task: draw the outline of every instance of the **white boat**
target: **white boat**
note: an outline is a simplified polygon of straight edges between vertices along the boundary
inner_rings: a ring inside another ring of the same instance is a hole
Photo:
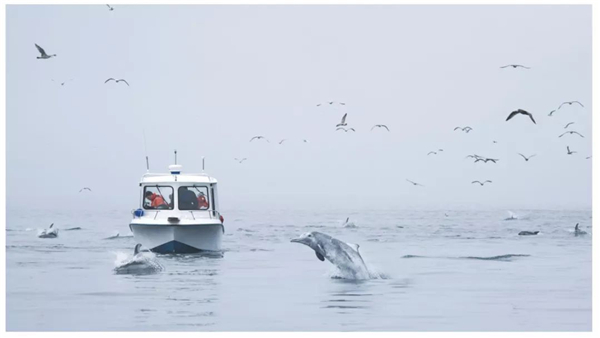
[[[208,252],[220,252],[222,238],[224,231],[223,219],[218,210],[217,180],[204,173],[194,174],[181,174],[182,165],[170,165],[168,173],[147,173],[143,175],[140,184],[140,207],[133,212],[133,219],[129,225],[136,241],[153,252],[160,253],[185,253]]]

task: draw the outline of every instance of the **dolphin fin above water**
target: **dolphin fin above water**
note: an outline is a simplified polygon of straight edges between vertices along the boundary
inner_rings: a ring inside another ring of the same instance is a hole
[[[134,256],[138,254],[140,250],[141,244],[138,243],[138,245],[137,243],[134,249]]]

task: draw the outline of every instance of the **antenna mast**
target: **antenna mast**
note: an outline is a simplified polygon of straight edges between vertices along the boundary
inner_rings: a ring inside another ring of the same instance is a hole
[[[149,172],[149,160],[148,156],[146,140],[145,133],[145,129],[143,129],[144,146],[146,158],[147,172]]]
[[[205,159],[203,155],[202,160],[202,172],[204,172],[205,168],[205,163],[204,159]]]
[[[177,150],[174,150],[175,162],[176,165],[177,163]]]

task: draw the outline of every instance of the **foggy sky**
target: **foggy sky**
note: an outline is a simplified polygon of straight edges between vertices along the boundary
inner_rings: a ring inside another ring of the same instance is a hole
[[[206,171],[218,179],[221,208],[252,208],[266,211],[272,208],[449,208],[468,207],[529,208],[591,208],[591,169],[592,109],[592,6],[115,6],[111,13],[104,5],[76,6],[11,6],[7,6],[7,137],[7,207],[58,207],[135,209],[139,204],[138,183],[145,170],[144,132],[151,171],[165,173],[176,148],[184,173],[201,170],[201,155],[206,157]],[[345,112],[356,133],[335,132],[335,126]],[[500,159],[498,164],[474,163],[464,157],[472,153]],[[519,107],[533,113],[538,125],[521,115],[505,123],[508,114]],[[580,100],[586,107],[565,106],[552,117],[546,116],[563,101]],[[34,42],[58,57],[39,61]],[[574,121],[571,127],[586,136],[567,135],[558,139],[566,123]],[[125,78],[131,86],[104,82],[108,77]],[[513,63],[531,66],[530,70],[498,68]],[[345,101],[346,106],[315,106],[326,101]],[[471,133],[453,132],[454,126],[473,126]],[[492,179],[493,184],[480,187],[470,181]],[[386,124],[392,132],[369,129],[376,124]],[[255,135],[264,135],[272,142],[248,141]],[[538,155],[526,163],[517,153]],[[440,147],[445,151],[433,157],[425,154]],[[93,189],[91,194],[77,193],[84,185]],[[405,179],[422,183],[426,187],[413,187]],[[566,156],[567,144],[578,154]],[[249,158],[240,165],[233,158]],[[73,79],[62,87],[57,82]]]

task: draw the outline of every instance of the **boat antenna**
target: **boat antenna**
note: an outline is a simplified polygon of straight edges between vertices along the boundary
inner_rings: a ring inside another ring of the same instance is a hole
[[[177,163],[177,150],[174,150],[175,162],[176,165]]]
[[[203,155],[202,160],[202,172],[204,172],[205,168],[205,163],[204,159],[205,159]]]
[[[145,134],[145,130],[143,127],[144,148],[145,150],[145,155],[147,168],[147,172],[149,172],[149,159],[148,157],[147,146]]]

